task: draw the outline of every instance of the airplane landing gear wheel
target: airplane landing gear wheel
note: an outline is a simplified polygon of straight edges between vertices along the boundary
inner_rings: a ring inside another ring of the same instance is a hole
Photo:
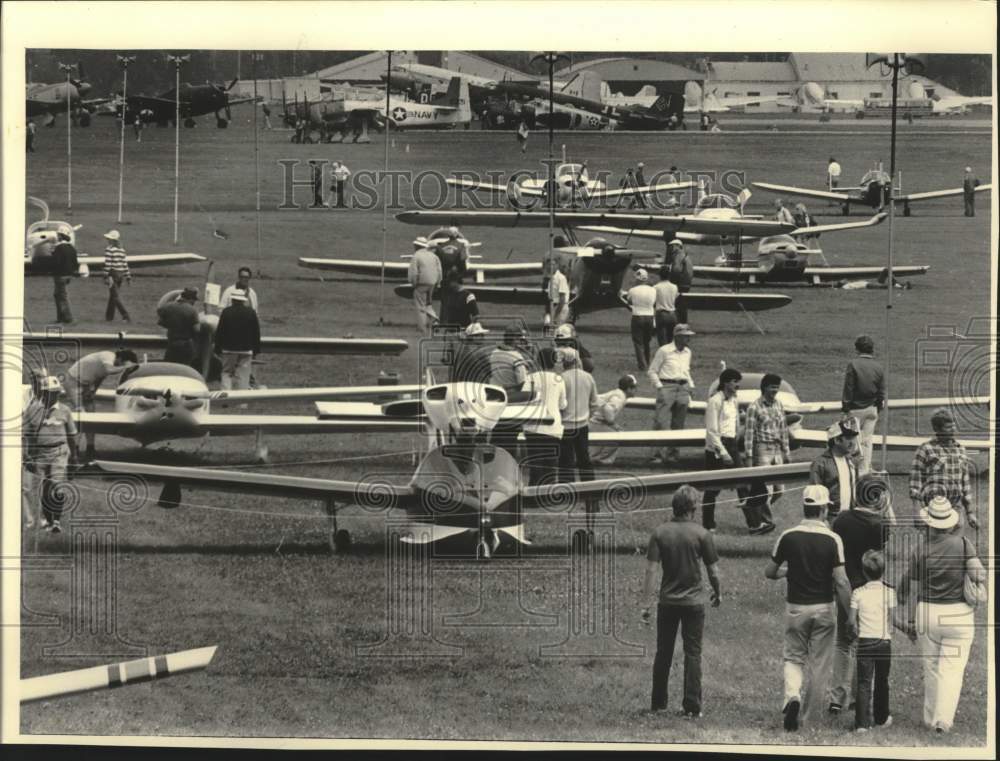
[[[347,530],[341,529],[331,533],[330,545],[332,550],[335,554],[343,554],[349,551],[351,544],[351,536]]]
[[[492,552],[488,542],[484,539],[480,539],[477,545],[476,554],[477,559],[482,560],[487,560],[491,558]]]

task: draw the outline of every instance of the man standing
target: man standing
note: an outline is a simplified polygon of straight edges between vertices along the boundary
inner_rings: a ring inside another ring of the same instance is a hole
[[[103,236],[108,242],[105,250],[104,269],[105,274],[104,282],[108,289],[108,300],[104,319],[109,322],[114,320],[116,308],[126,323],[131,321],[128,313],[120,298],[119,292],[123,282],[131,283],[131,274],[128,266],[126,253],[120,244],[121,237],[119,231],[112,229]]]
[[[313,201],[310,208],[326,208],[323,198],[323,164],[314,159],[310,159],[308,162],[310,166],[310,176],[313,192]]]
[[[53,533],[61,533],[60,521],[63,503],[66,498],[61,492],[67,479],[68,464],[77,462],[77,430],[71,411],[58,400],[63,388],[57,377],[49,376],[40,382],[40,404],[32,404],[25,410],[23,422],[24,430],[29,432],[25,438],[30,456],[30,467],[35,482],[41,489],[40,497],[42,518],[41,527]]]
[[[654,307],[657,296],[655,289],[648,284],[648,275],[645,269],[638,269],[635,274],[636,284],[626,292],[621,294],[623,299],[629,306],[632,312],[631,325],[631,337],[639,371],[646,371],[649,366],[650,358],[650,343],[654,335]]]
[[[679,323],[688,323],[688,317],[687,308],[682,295],[690,291],[693,278],[693,265],[680,240],[675,238],[669,241],[667,248],[667,259],[666,263],[670,269],[670,279],[677,287],[679,294],[676,300],[677,319]]]
[[[595,368],[592,356],[588,349],[581,344],[574,327],[571,323],[566,322],[557,326],[554,332],[553,337],[556,348],[572,348],[577,351],[582,369],[589,373],[593,373]]]
[[[488,383],[491,376],[491,369],[490,358],[494,348],[486,343],[486,337],[490,331],[486,329],[478,322],[471,322],[460,335],[452,340],[452,357],[449,378],[450,382],[483,383]]]
[[[841,174],[841,165],[831,156],[828,163],[828,187],[830,190],[834,190],[838,188]]]
[[[891,521],[889,514],[891,508],[888,482],[883,477],[870,473],[859,478],[856,488],[857,502],[854,508],[842,511],[832,523],[832,531],[841,538],[844,551],[845,570],[852,591],[865,585],[868,580],[865,575],[862,560],[868,550],[882,551],[888,540]],[[838,608],[836,647],[833,659],[833,673],[828,698],[828,712],[836,715],[853,700],[854,645],[848,630],[848,611]]]
[[[262,109],[262,113],[265,121],[265,130],[272,130],[272,125],[270,120],[271,112],[270,108],[266,102],[262,102],[261,105]]]
[[[558,258],[554,256],[546,260],[546,266],[549,276],[547,289],[549,305],[547,317],[551,324],[560,325],[567,322],[569,318],[569,306],[570,290],[568,280],[559,267]]]
[[[841,512],[852,509],[856,483],[858,479],[858,455],[856,449],[856,443],[858,436],[858,426],[855,418],[849,416],[829,426],[827,430],[827,448],[812,462],[810,472],[810,483],[824,485],[830,494],[830,503],[827,513],[831,521]]]
[[[408,271],[408,281],[413,287],[413,297],[417,318],[417,328],[423,335],[430,335],[433,324],[437,321],[438,317],[433,307],[432,299],[434,291],[440,284],[442,280],[442,268],[441,261],[437,254],[424,246],[413,254]]]
[[[504,330],[503,340],[493,351],[490,356],[491,377],[490,383],[504,388],[509,393],[521,390],[529,373],[529,368],[527,360],[518,347],[523,344],[525,339],[524,330],[519,322],[512,322]]]
[[[777,398],[782,382],[781,376],[768,372],[761,380],[761,396],[748,406],[745,424],[744,450],[747,467],[778,465],[790,462],[790,443],[787,423],[782,404]],[[764,480],[757,479],[751,482],[747,505],[762,517],[762,522],[755,533],[767,533],[775,528],[771,511],[767,484]]]
[[[971,466],[966,449],[955,438],[956,428],[953,416],[947,408],[942,407],[935,410],[930,419],[935,434],[934,438],[920,445],[915,452],[911,467],[909,486],[910,497],[916,511],[922,510],[934,495],[945,496],[960,516],[964,513],[969,526],[974,529],[979,525],[973,507],[971,482],[969,474]]]
[[[969,217],[975,217],[975,191],[979,184],[979,180],[974,177],[972,173],[971,167],[967,166],[965,169],[965,174],[963,182],[964,216]]]
[[[520,145],[522,154],[523,152],[525,154],[529,135],[529,129],[527,124],[523,119],[519,124],[516,131],[516,136],[517,140]]]
[[[158,309],[158,325],[166,329],[167,346],[163,361],[192,366],[195,359],[195,340],[200,323],[198,313],[194,306],[199,296],[197,288],[185,288],[176,300],[166,304]]]
[[[785,205],[783,199],[777,199],[775,202],[775,220],[782,224],[795,225],[795,221],[793,215]]]
[[[333,188],[337,197],[336,208],[346,208],[346,185],[347,181],[351,175],[351,171],[342,162],[336,161],[333,164]]]
[[[238,270],[238,276],[235,284],[228,286],[223,291],[220,297],[219,309],[224,309],[233,303],[232,298],[236,292],[241,292],[245,295],[250,308],[258,313],[258,298],[256,292],[250,285],[252,274],[251,268],[247,266],[241,266]]]
[[[653,430],[679,430],[685,428],[686,414],[695,385],[690,373],[691,352],[688,346],[691,338],[696,333],[686,324],[677,324],[672,342],[659,347],[648,368],[647,375],[657,392]],[[661,454],[655,454],[650,461],[651,465],[674,464],[678,461],[677,448],[665,447]]]
[[[68,233],[61,231],[56,234],[58,242],[52,251],[54,295],[57,317],[55,321],[66,324],[72,324],[74,320],[69,302],[67,288],[71,277],[77,273],[79,267],[77,250],[70,241],[70,237]]]
[[[93,413],[96,409],[95,394],[106,378],[119,375],[125,370],[138,364],[138,359],[134,351],[128,350],[119,350],[115,352],[109,351],[94,352],[83,357],[67,369],[65,389],[66,395],[72,411],[82,410]],[[88,431],[85,435],[87,447],[85,456],[88,461],[95,458],[95,434]]]
[[[559,482],[571,482],[576,480],[574,469],[579,472],[579,480],[584,481],[594,480],[594,472],[589,453],[589,419],[598,409],[598,395],[595,381],[591,375],[579,367],[579,356],[574,349],[566,348],[559,351],[564,369],[562,375],[568,405],[562,411],[563,436],[560,441],[559,474]]]
[[[705,452],[705,470],[719,470],[744,467],[737,437],[739,414],[737,395],[742,377],[741,372],[727,367],[720,373],[717,391],[710,396],[706,405],[705,420],[706,431]],[[702,526],[714,534],[716,528],[715,515],[716,499],[720,491],[709,486],[704,493],[702,505]],[[749,492],[745,486],[739,486],[736,491],[743,507],[748,528],[753,532],[761,523],[760,516],[745,503]]]
[[[871,471],[871,463],[874,432],[879,412],[885,405],[885,387],[883,367],[873,359],[874,340],[869,335],[859,335],[855,341],[855,348],[858,354],[848,365],[845,372],[842,400],[842,413],[856,417],[860,428],[860,442],[861,456],[860,475]]]
[[[677,631],[681,630],[684,655],[684,684],[681,715],[687,718],[701,718],[702,684],[701,658],[705,616],[703,588],[700,565],[704,563],[711,590],[709,597],[712,607],[718,607],[721,599],[720,581],[717,571],[718,556],[711,534],[694,521],[699,492],[690,485],[682,485],[672,497],[673,519],[657,527],[651,535],[647,550],[647,562],[644,580],[644,595],[647,599],[653,592],[657,570],[662,569],[657,611],[657,648],[654,660],[651,705],[652,711],[664,711],[667,706],[667,688]],[[641,613],[644,620],[649,620],[650,612],[648,607]]]
[[[136,143],[137,142],[141,142],[141,137],[143,126],[141,116],[137,114],[133,122],[133,130]]]
[[[467,272],[468,264],[468,248],[466,242],[462,239],[458,228],[453,226],[447,229],[447,238],[436,246],[436,252],[440,260],[443,273],[447,274],[450,270],[456,270],[464,276]]]
[[[632,179],[635,189],[645,188],[646,184],[644,175],[644,162],[638,162],[634,175]],[[642,193],[637,192],[632,195],[630,202],[629,208],[646,208],[646,201]]]
[[[784,665],[784,730],[795,731],[800,727],[800,715],[811,720],[818,716],[830,676],[834,650],[835,620],[833,606],[835,593],[839,607],[848,612],[850,604],[850,587],[844,567],[843,541],[826,526],[825,513],[829,498],[825,486],[809,485],[803,492],[803,519],[799,525],[783,532],[777,541],[764,574],[769,579],[787,578],[785,626],[783,655]],[[808,684],[802,690],[808,672]]]
[[[231,305],[225,308],[220,316],[214,338],[215,348],[222,358],[221,388],[225,390],[238,389],[249,389],[253,358],[260,353],[260,327],[256,312],[248,306],[246,294],[238,291],[232,295]]]
[[[677,323],[676,305],[679,293],[678,287],[670,279],[670,270],[669,266],[662,266],[659,272],[659,280],[654,287],[656,294],[654,306],[654,320],[658,346],[662,346],[672,341],[674,329]]]

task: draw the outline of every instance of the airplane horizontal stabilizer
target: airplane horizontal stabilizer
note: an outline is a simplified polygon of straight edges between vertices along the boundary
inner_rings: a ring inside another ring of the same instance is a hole
[[[851,200],[847,194],[837,192],[788,186],[769,183],[754,182],[750,183],[755,187],[766,191],[819,199],[846,202]]]

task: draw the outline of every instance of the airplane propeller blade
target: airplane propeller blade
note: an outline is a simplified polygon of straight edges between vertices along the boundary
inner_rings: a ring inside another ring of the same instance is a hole
[[[233,89],[233,88],[237,83],[239,81],[239,77],[233,79],[231,83],[225,89],[227,92]]]

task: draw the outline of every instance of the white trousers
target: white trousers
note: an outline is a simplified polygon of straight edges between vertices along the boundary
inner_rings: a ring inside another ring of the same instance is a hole
[[[862,459],[859,475],[870,472],[871,468],[874,434],[878,418],[878,411],[874,405],[862,409],[854,410],[850,413],[858,420],[860,431],[859,442]]]
[[[923,659],[924,687],[923,722],[928,726],[948,731],[952,726],[962,688],[965,670],[975,632],[974,609],[964,602],[943,604],[922,602],[917,605],[916,618],[918,641]]]

